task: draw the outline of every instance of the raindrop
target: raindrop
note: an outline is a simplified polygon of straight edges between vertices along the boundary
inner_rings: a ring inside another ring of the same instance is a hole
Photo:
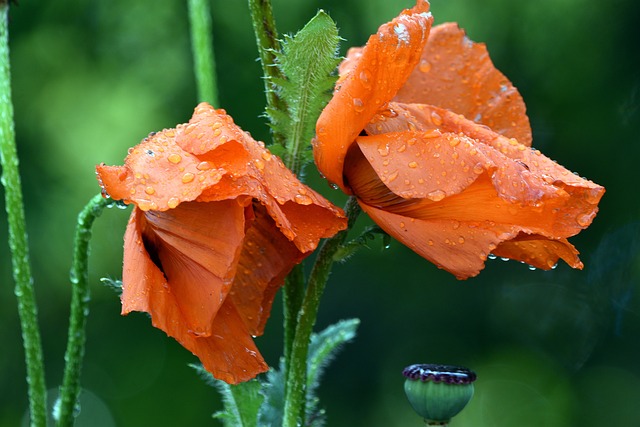
[[[581,214],[576,217],[576,221],[581,227],[585,227],[589,225],[591,220],[591,215],[589,214]]]
[[[145,193],[149,195],[151,195],[155,193],[155,189],[153,187],[149,186],[145,188]]]
[[[509,261],[511,259],[506,257],[501,257],[500,259],[505,262]]]
[[[420,62],[418,67],[420,72],[426,73],[430,71],[432,67],[431,63],[425,59],[422,59]]]
[[[365,88],[369,89],[371,86],[371,73],[367,70],[362,70],[359,75],[359,77]]]
[[[491,253],[488,255],[488,259],[494,260],[498,257],[497,256]]]
[[[378,151],[381,156],[386,156],[388,155],[390,150],[388,145],[383,145],[385,146],[380,145],[379,147],[378,145]]]
[[[208,170],[212,168],[212,164],[210,162],[206,161],[201,161],[196,167],[198,170],[203,171]]]
[[[434,125],[438,126],[442,125],[443,121],[442,118],[437,112],[433,111],[431,113],[431,120]]]
[[[458,138],[454,137],[449,140],[449,142],[450,146],[454,147],[460,144],[460,140]]]
[[[353,98],[353,102],[354,108],[356,112],[362,112],[364,109],[364,105],[363,101],[359,98]]]
[[[535,271],[536,269],[537,268],[531,265],[528,266],[528,267],[530,271]]]
[[[413,161],[409,163],[408,162],[408,166],[411,168],[417,168],[418,165],[417,162]]]
[[[179,154],[175,153],[174,153],[168,156],[169,163],[170,162],[176,164],[180,162],[182,159],[182,158]]]
[[[303,205],[309,205],[313,203],[312,199],[309,196],[301,194],[297,194],[295,197],[296,204],[297,203]]]
[[[444,199],[446,195],[446,193],[439,189],[431,192],[427,194],[427,198],[428,198],[433,201],[440,201]]]
[[[169,208],[173,209],[177,207],[179,205],[180,201],[177,197],[172,197],[168,200],[167,204]]]
[[[182,180],[183,183],[188,183],[193,181],[195,177],[196,176],[192,173],[188,172],[183,175]]]

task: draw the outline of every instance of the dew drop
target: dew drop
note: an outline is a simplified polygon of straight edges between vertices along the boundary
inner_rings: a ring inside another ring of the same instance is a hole
[[[153,187],[149,186],[145,188],[145,193],[149,195],[151,195],[155,193],[155,189]]]
[[[473,171],[474,173],[478,174],[478,175],[483,173],[484,169],[480,163],[478,163],[474,166]]]
[[[428,193],[426,197],[433,201],[440,201],[444,199],[446,195],[444,191],[438,189]]]
[[[202,161],[204,162],[200,162],[196,167],[198,170],[203,171],[208,170],[212,168],[212,164],[211,163],[207,161]]]
[[[308,196],[303,194],[297,194],[294,199],[295,199],[296,203],[303,205],[309,205],[313,203],[312,199]]]
[[[426,73],[430,71],[432,67],[431,63],[425,59],[422,59],[420,62],[418,67],[420,72]]]
[[[427,243],[429,246],[433,246],[434,244],[433,240],[428,240]]]
[[[174,153],[168,156],[168,161],[174,164],[181,163],[179,162],[183,159],[182,158],[179,154]]]
[[[536,269],[537,268],[531,265],[529,265],[528,268],[530,271],[535,271]]]
[[[404,222],[400,222],[399,225],[400,228],[404,228],[405,227],[405,223]]]
[[[171,197],[167,202],[168,207],[172,209],[176,208],[179,205],[180,201],[177,197]]]
[[[408,162],[408,166],[411,168],[417,168],[418,164],[417,162],[413,161],[409,163]]]
[[[491,260],[495,260],[497,257],[497,256],[491,253],[490,253],[487,258]]]
[[[390,183],[394,181],[398,177],[399,173],[398,171],[394,171],[393,173],[389,175],[386,181],[386,182]]]
[[[442,118],[437,112],[433,111],[431,113],[431,120],[434,125],[438,126],[442,125],[443,121]]]
[[[450,146],[454,147],[460,144],[460,140],[458,138],[454,137],[449,140],[449,142]]]
[[[581,227],[585,227],[589,225],[591,220],[591,215],[589,214],[581,214],[576,217],[576,221]]]
[[[354,108],[356,112],[362,112],[364,109],[364,105],[363,101],[359,98],[353,98],[353,102]]]
[[[196,176],[192,173],[188,172],[183,175],[182,180],[183,183],[188,183],[193,181],[195,177]]]
[[[257,168],[262,171],[263,169],[264,171],[264,161],[263,161],[259,159],[254,159],[254,162]]]
[[[359,75],[359,77],[365,88],[369,89],[371,86],[371,73],[367,70],[362,70]]]
[[[386,145],[382,145],[378,146],[378,151],[381,156],[387,156],[389,153],[389,146],[385,144]]]

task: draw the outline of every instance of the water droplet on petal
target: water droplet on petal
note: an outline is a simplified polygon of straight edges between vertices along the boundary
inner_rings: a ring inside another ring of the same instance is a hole
[[[168,156],[168,158],[169,162],[176,164],[180,162],[182,159],[182,157],[178,154],[174,153]]]
[[[449,140],[449,142],[450,146],[454,147],[460,144],[460,140],[458,138],[454,137]]]
[[[420,72],[421,72],[425,73],[430,71],[432,66],[430,62],[425,59],[422,59],[420,62],[418,67]]]
[[[168,207],[172,209],[176,208],[179,205],[180,201],[177,197],[171,197],[167,202]]]
[[[483,173],[484,169],[480,163],[478,163],[474,166],[473,171],[474,173],[478,174],[478,175]]]
[[[413,161],[408,164],[408,166],[411,168],[417,168],[418,164],[417,162]]]
[[[442,125],[443,121],[442,118],[437,112],[433,111],[431,113],[431,120],[434,125],[438,126]]]
[[[145,193],[149,195],[151,195],[155,193],[155,189],[154,188],[149,186],[145,188]]]
[[[309,205],[313,203],[312,199],[308,196],[303,194],[297,194],[294,199],[295,199],[296,203],[303,205]]]
[[[365,88],[369,89],[371,86],[371,73],[367,70],[362,70],[359,75],[359,77]]]
[[[385,144],[386,145],[379,145],[377,150],[381,156],[387,156],[389,153],[389,146]]]
[[[364,105],[363,101],[359,98],[353,98],[353,102],[354,108],[356,112],[362,112],[364,109]]]
[[[490,253],[487,258],[491,260],[495,260],[497,257],[497,256],[491,253]]]
[[[576,221],[581,227],[585,227],[589,225],[591,220],[592,216],[591,214],[581,214],[576,217]]]
[[[438,189],[431,192],[427,194],[427,198],[428,198],[433,201],[440,201],[444,199],[446,195],[444,191]]]
[[[188,172],[183,175],[182,180],[183,183],[188,183],[193,181],[195,177],[196,176],[192,173]]]

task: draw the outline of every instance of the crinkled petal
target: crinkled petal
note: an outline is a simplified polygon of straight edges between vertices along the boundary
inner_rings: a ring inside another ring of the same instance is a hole
[[[201,193],[203,189],[218,182],[226,170],[209,167],[203,169],[203,160],[183,150],[175,144],[175,128],[153,134],[131,149],[125,160],[125,166],[118,167],[99,165],[96,169],[100,183],[104,191],[114,199],[136,204],[141,210],[166,210],[176,207],[180,202],[195,200]]]
[[[454,22],[433,27],[420,61],[394,99],[396,102],[429,104],[450,110],[478,123],[486,125],[498,133],[510,138],[515,138],[522,144],[531,146],[531,130],[523,99],[515,87],[493,64],[484,44],[472,42]]]
[[[501,243],[493,251],[494,255],[524,262],[534,267],[549,271],[557,265],[559,259],[563,259],[567,264],[573,268],[582,269],[584,264],[578,258],[579,253],[572,244],[565,239],[560,239],[556,240],[548,239],[543,236],[522,234],[511,240]]]
[[[437,266],[453,274],[459,279],[464,279],[477,275],[484,267],[484,263],[489,253],[503,241],[510,239],[518,233],[512,227],[483,222],[467,223],[451,219],[442,219],[426,220],[411,218],[389,212],[360,202],[362,209],[386,232],[421,256],[432,262]]]
[[[414,8],[406,10],[392,21],[380,27],[377,33],[370,37],[358,62],[337,86],[333,97],[321,114],[316,127],[316,137],[313,142],[315,160],[318,167],[328,180],[340,186],[344,191],[349,192],[343,183],[342,170],[344,161],[348,148],[378,109],[393,98],[418,62],[420,54],[428,36],[433,18],[428,11],[428,2],[420,0]]]
[[[235,279],[229,296],[233,302],[236,309],[252,335],[257,336],[262,334],[271,310],[272,303],[276,292],[283,283],[286,276],[294,266],[309,254],[300,252],[294,243],[288,240],[278,229],[275,223],[262,205],[254,204],[255,218],[247,231]]]
[[[604,188],[575,174],[543,155],[539,151],[521,144],[515,138],[507,138],[459,115],[437,107],[419,104],[405,104],[389,103],[393,115],[379,113],[366,128],[367,132],[373,134],[387,133],[398,139],[398,143],[390,142],[389,158],[396,155],[392,146],[407,147],[407,152],[413,150],[423,163],[425,159],[420,153],[421,144],[410,145],[405,142],[415,142],[414,135],[421,135],[422,130],[430,138],[434,158],[427,168],[431,171],[436,183],[446,181],[437,177],[437,171],[450,178],[456,176],[455,182],[449,182],[448,189],[442,189],[447,195],[466,181],[471,169],[480,174],[482,168],[489,173],[499,196],[514,203],[538,204],[550,198],[564,197],[567,192],[576,206],[581,206],[582,222],[590,222],[597,210],[597,205],[604,192]],[[407,188],[404,193],[398,189],[407,178],[399,175],[392,189],[405,197],[412,196]],[[376,153],[369,147],[366,155],[380,174],[380,161],[375,159]],[[454,147],[448,147],[436,138],[440,132]],[[400,175],[418,173],[415,167],[413,171],[400,171]],[[420,161],[416,158],[413,165],[421,165]],[[410,186],[417,185],[413,179]],[[364,152],[364,144],[359,143]]]
[[[245,233],[244,206],[235,200],[204,203],[188,202],[168,211],[151,211],[144,213],[143,236],[147,249],[152,256],[158,259],[159,267],[166,277],[171,291],[179,305],[185,322],[185,328],[195,335],[204,336],[210,335],[213,320],[228,294],[235,276]]]
[[[244,323],[231,303],[225,302],[219,310],[214,320],[209,337],[199,337],[190,332],[185,325],[182,308],[166,280],[164,275],[151,258],[144,245],[139,225],[142,212],[134,208],[126,231],[123,276],[122,313],[127,314],[132,311],[143,311],[150,314],[154,326],[164,331],[199,358],[205,368],[217,378],[230,383],[238,383],[247,380],[269,369],[258,351]]]

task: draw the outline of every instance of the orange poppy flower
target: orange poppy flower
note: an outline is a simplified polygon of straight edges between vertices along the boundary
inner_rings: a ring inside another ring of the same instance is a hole
[[[575,268],[582,268],[577,251],[566,239],[588,226],[597,212],[597,205],[605,189],[570,172],[531,147],[531,131],[522,98],[507,78],[494,67],[484,45],[471,42],[456,24],[445,24],[433,27],[428,1],[419,0],[415,6],[381,27],[368,41],[364,48],[352,48],[340,68],[340,77],[334,95],[317,122],[314,155],[318,168],[331,182],[358,198],[360,205],[381,228],[422,256],[461,279],[478,274],[489,254],[521,261],[542,269],[551,269],[560,258]]]
[[[329,237],[346,227],[344,213],[312,190],[299,182],[280,160],[239,128],[225,112],[202,103],[196,109],[189,123],[153,134],[130,150],[123,166],[97,166],[98,178],[105,194],[135,205],[125,235],[122,304],[122,315],[136,310],[150,313],[154,326],[163,330],[200,358],[205,368],[217,378],[232,384],[245,381],[268,369],[251,338],[262,334],[276,292],[291,268],[314,250],[321,238]]]

